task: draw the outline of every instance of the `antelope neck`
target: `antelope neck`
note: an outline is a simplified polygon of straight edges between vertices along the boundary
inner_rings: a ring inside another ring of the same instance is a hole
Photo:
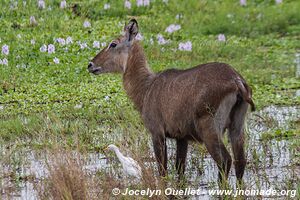
[[[127,64],[125,71],[123,75],[123,84],[127,94],[132,100],[139,111],[142,111],[144,98],[148,90],[155,75],[148,67],[146,59],[143,48],[140,46],[138,42],[134,42],[129,53]]]

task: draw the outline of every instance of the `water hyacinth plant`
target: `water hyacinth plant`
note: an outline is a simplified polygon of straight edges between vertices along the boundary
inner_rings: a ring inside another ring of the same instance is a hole
[[[5,44],[2,46],[2,51],[1,51],[3,55],[9,55],[9,46]]]
[[[66,39],[66,44],[72,44],[73,42],[73,41],[72,37],[68,36]]]
[[[47,8],[46,7],[45,1],[43,0],[38,0],[38,8],[43,9]]]
[[[58,43],[62,46],[64,46],[66,44],[66,40],[63,38],[57,38],[56,41]]]
[[[143,37],[141,33],[139,33],[136,35],[136,39],[141,41],[142,39],[143,41]]]
[[[240,5],[242,6],[246,6],[247,4],[247,0],[240,0]]]
[[[226,40],[226,38],[224,34],[219,34],[217,38],[218,38],[218,41],[223,42],[227,41]]]
[[[67,2],[64,0],[62,0],[60,3],[60,7],[61,9],[65,9],[67,6]]]
[[[35,26],[33,25],[37,25],[37,22],[34,16],[30,16],[30,25]]]
[[[128,9],[131,9],[131,2],[127,0],[124,2],[124,7]]]
[[[88,28],[91,27],[91,23],[90,22],[86,20],[86,22],[85,20],[83,24],[84,28]]]
[[[138,7],[145,6],[149,6],[150,4],[150,0],[137,0],[136,3],[136,4]]]
[[[2,61],[0,58],[0,65],[4,65],[8,66],[8,62],[7,58],[3,58]]]
[[[160,34],[157,35],[157,40],[158,44],[163,45],[168,43],[170,41],[165,40],[165,38]]]
[[[95,48],[99,49],[100,47],[100,42],[98,41],[94,41],[93,44],[93,48]]]
[[[55,46],[53,44],[49,44],[47,48],[48,53],[50,54],[55,53]]]
[[[104,47],[108,44],[106,42],[101,42],[101,47]]]
[[[172,33],[181,29],[181,26],[177,24],[173,24],[169,25],[166,29],[165,32]]]
[[[76,43],[80,46],[80,50],[81,48],[82,50],[86,48],[88,48],[88,46],[86,42],[83,42],[79,41]]]
[[[143,0],[137,0],[136,3],[136,4],[138,7],[143,6]]]
[[[178,49],[181,51],[192,51],[192,45],[191,41],[186,41],[188,42],[183,42],[179,43],[179,45]]]
[[[104,3],[104,8],[105,10],[110,9],[110,4],[106,3],[105,5]]]
[[[53,61],[55,64],[59,64],[60,62],[60,61],[56,56],[53,60]]]

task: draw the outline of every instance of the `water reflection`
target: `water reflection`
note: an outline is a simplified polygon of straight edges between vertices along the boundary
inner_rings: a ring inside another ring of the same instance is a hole
[[[290,140],[278,140],[261,141],[261,133],[267,131],[271,128],[278,128],[289,129],[290,122],[300,119],[300,107],[283,107],[269,106],[260,111],[250,114],[247,120],[247,134],[248,138],[247,145],[247,155],[248,163],[245,174],[244,179],[248,188],[255,189],[269,189],[270,187],[279,188],[286,182],[300,176],[299,166],[296,170],[293,166],[293,153],[290,149]],[[33,182],[47,177],[48,173],[46,165],[49,156],[47,151],[41,151],[37,152],[25,148],[15,153],[13,158],[8,155],[4,155],[6,151],[3,151],[3,155],[10,159],[15,160],[13,165],[6,165],[4,159],[0,160],[1,169],[0,172],[1,178],[2,198],[7,199],[12,198],[6,194],[13,195],[14,199],[35,199],[37,196]],[[207,191],[209,188],[216,189],[217,185],[216,181],[218,172],[217,166],[210,156],[198,150],[197,145],[190,145],[187,163],[186,175],[191,186],[196,189],[200,189],[204,194],[199,197],[195,197],[195,199],[209,199]],[[113,175],[117,178],[122,173],[119,167],[112,167],[111,162],[118,163],[115,159],[107,159],[105,155],[97,152],[82,155],[77,152],[73,152],[74,157],[78,157],[83,163],[83,170],[92,175],[99,171]],[[169,166],[174,166],[175,156],[175,142],[169,139],[168,150],[170,161]],[[229,182],[231,186],[235,187],[235,182],[234,167],[233,165],[229,178]],[[149,166],[155,166],[154,158],[152,158],[144,165]],[[15,181],[19,177],[27,177],[26,179],[22,179]]]

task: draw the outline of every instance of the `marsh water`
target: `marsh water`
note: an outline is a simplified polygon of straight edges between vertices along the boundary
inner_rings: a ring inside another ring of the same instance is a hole
[[[244,177],[247,189],[286,189],[285,187],[290,184],[295,187],[295,181],[300,177],[300,166],[294,155],[295,151],[291,150],[294,140],[287,138],[273,139],[263,138],[262,134],[275,128],[283,130],[289,130],[292,122],[299,120],[300,116],[300,107],[284,107],[270,106],[248,115],[246,128],[247,136],[247,142],[246,152],[248,162]],[[8,165],[2,160],[0,160],[0,175],[2,199],[37,199],[37,194],[34,185],[35,182],[48,176],[46,162],[49,155],[46,151],[35,151],[25,148],[10,155],[2,155],[10,158],[13,162]],[[200,196],[194,196],[193,199],[210,199],[208,189],[216,189],[217,185],[216,181],[218,176],[216,164],[209,155],[198,150],[198,145],[193,144],[189,146],[186,174],[190,187],[202,191]],[[113,173],[117,179],[121,171],[120,167],[111,167],[111,159],[107,159],[105,155],[97,152],[84,154],[84,156],[74,151],[74,156],[80,157],[83,163],[83,170],[92,174],[102,170],[105,173]],[[168,153],[172,163],[175,159],[175,143],[170,139],[168,147]],[[229,178],[229,182],[231,186],[235,187],[235,182],[234,167],[232,167]],[[147,165],[155,166],[154,157]],[[27,177],[18,179],[10,174],[17,174],[21,177]]]

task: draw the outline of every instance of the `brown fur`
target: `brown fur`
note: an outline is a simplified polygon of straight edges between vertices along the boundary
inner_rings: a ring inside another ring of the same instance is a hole
[[[145,95],[153,80],[155,75],[150,70],[147,65],[146,59],[142,47],[139,45],[134,45],[138,43],[134,43],[133,47],[132,47],[128,57],[127,66],[125,71],[123,75],[123,84],[125,89],[127,93],[133,101],[135,105],[140,112],[142,111],[143,103]],[[137,77],[136,74],[140,74]]]
[[[184,174],[188,141],[194,141],[203,142],[214,160],[216,161],[219,168],[219,179],[227,178],[231,164],[231,158],[222,141],[222,134],[228,129],[229,137],[233,147],[237,177],[240,181],[243,175],[246,162],[244,154],[244,138],[243,125],[249,102],[254,110],[254,104],[251,98],[251,90],[242,77],[233,68],[226,64],[222,63],[211,63],[203,64],[187,70],[180,70],[172,69],[156,74],[149,69],[146,60],[143,49],[138,42],[132,40],[137,33],[138,28],[136,20],[131,20],[127,28],[125,27],[126,34],[118,39],[117,47],[108,49],[105,53],[101,52],[93,59],[89,66],[89,71],[93,73],[98,74],[105,72],[114,72],[116,67],[122,65],[119,63],[125,63],[122,67],[124,88],[140,113],[145,125],[150,132],[152,137],[155,155],[159,165],[159,172],[163,177],[167,171],[167,155],[166,138],[173,138],[177,140],[177,148],[176,167],[180,176]],[[120,61],[121,52],[123,52],[122,56],[126,60]]]

